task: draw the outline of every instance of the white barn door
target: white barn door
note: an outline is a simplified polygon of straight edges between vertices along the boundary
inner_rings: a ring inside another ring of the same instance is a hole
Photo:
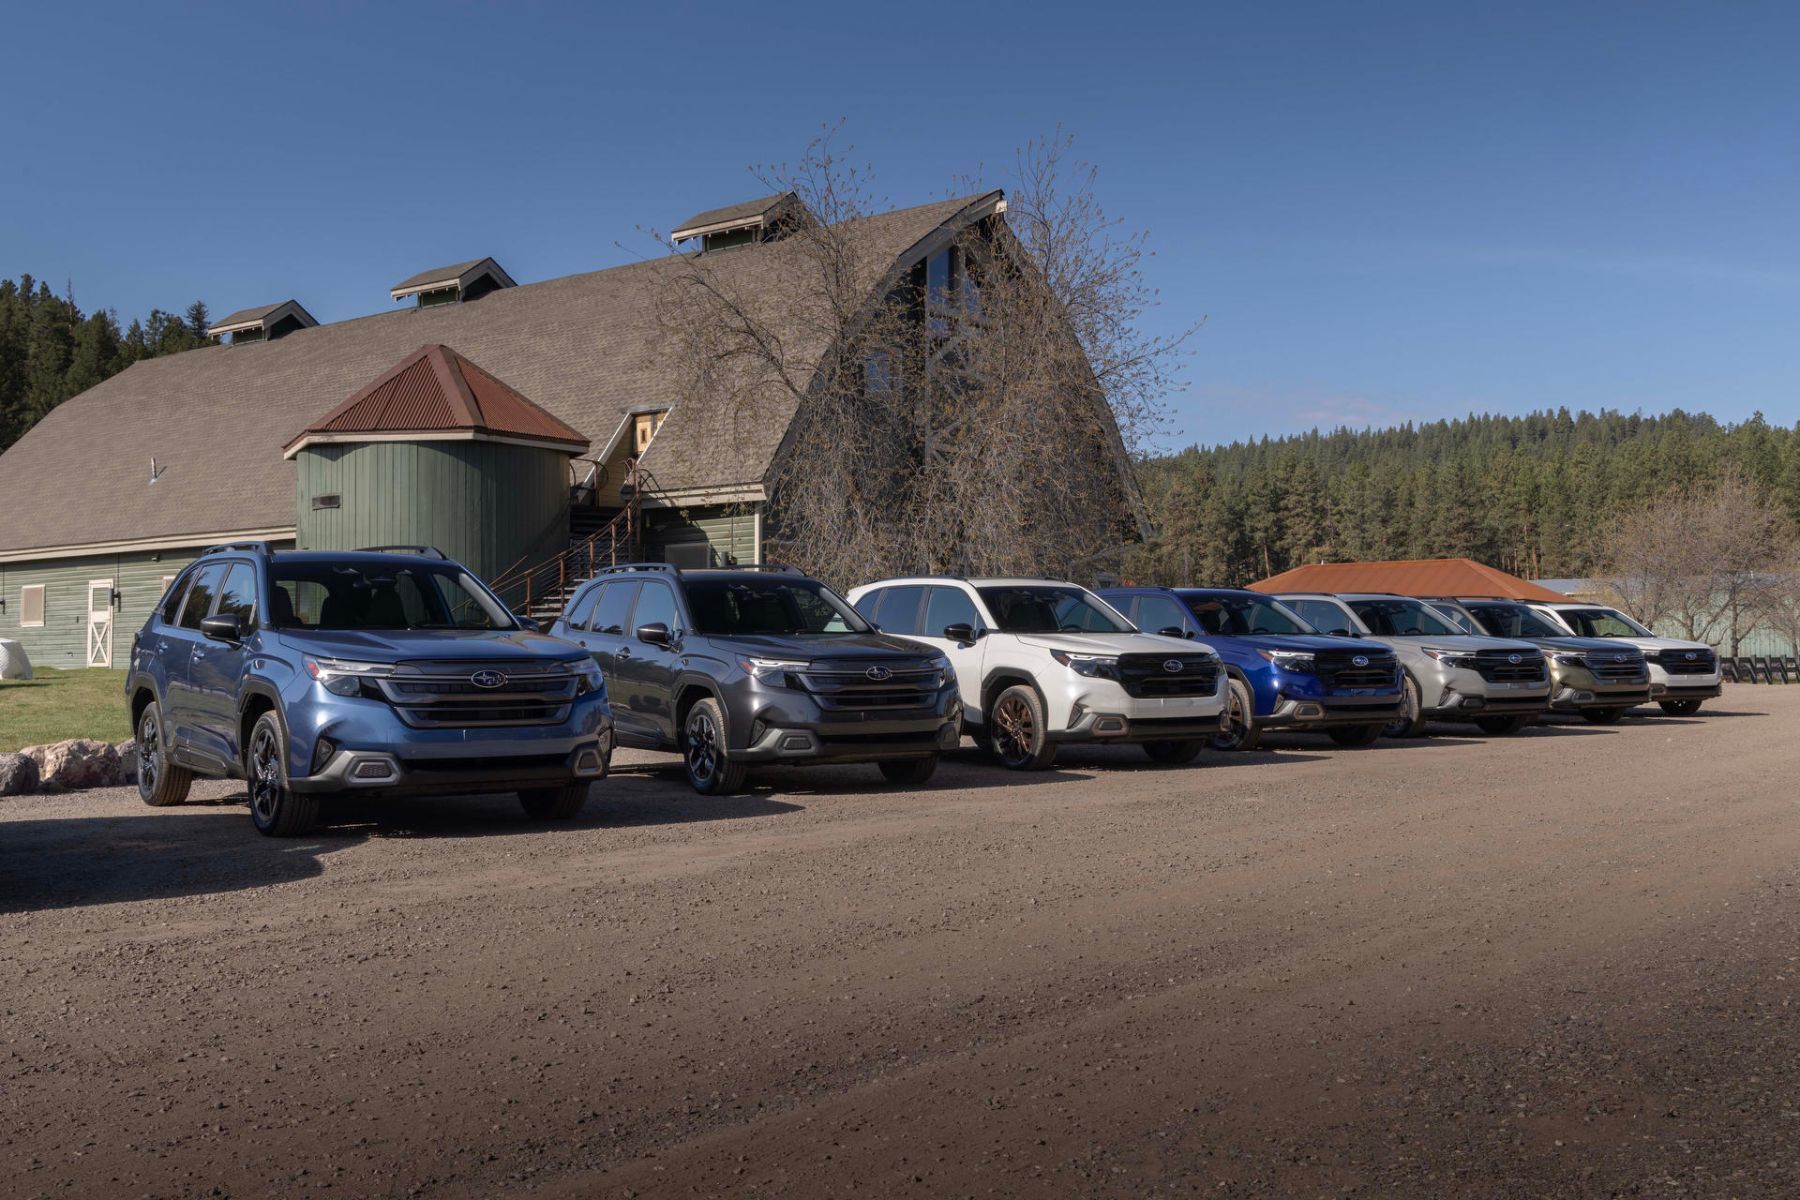
[[[111,668],[112,662],[113,611],[111,601],[113,582],[109,579],[90,581],[88,587],[87,666]]]

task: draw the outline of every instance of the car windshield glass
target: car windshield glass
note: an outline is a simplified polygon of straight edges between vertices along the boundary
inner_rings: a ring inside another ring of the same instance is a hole
[[[1132,627],[1084,589],[1073,585],[995,585],[976,589],[993,617],[999,631],[1009,633],[1085,632],[1106,633],[1134,633]]]
[[[747,575],[741,577],[686,579],[683,587],[697,633],[717,635],[826,635],[870,632],[869,624],[845,601],[823,583],[807,578]]]
[[[1459,636],[1460,631],[1422,601],[1396,598],[1373,600],[1350,600],[1348,605],[1376,637]]]
[[[1483,631],[1491,636],[1528,639],[1561,637],[1567,635],[1523,604],[1468,604],[1468,609],[1480,623]]]
[[[332,630],[394,629],[444,629],[509,630],[517,627],[511,615],[471,574],[454,564],[365,562],[275,562],[270,573],[274,588],[270,598],[272,622],[277,628]]]
[[[1616,610],[1600,608],[1561,611],[1580,636],[1607,638],[1624,638],[1654,636],[1650,631]]]
[[[1225,636],[1264,634],[1305,634],[1315,632],[1309,625],[1290,609],[1271,599],[1247,596],[1206,596],[1187,598],[1186,603],[1206,633]]]

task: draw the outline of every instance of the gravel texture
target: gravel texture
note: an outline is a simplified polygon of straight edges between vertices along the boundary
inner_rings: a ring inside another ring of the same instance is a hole
[[[1640,717],[1610,729],[1558,723],[1507,740],[1448,735],[1348,752],[1319,739],[1274,738],[1275,750],[1154,769],[1133,749],[1069,752],[1054,772],[1010,776],[967,750],[920,791],[883,786],[873,768],[772,772],[744,796],[709,801],[688,793],[667,757],[628,754],[571,827],[533,827],[507,797],[341,807],[317,836],[282,842],[255,835],[234,784],[202,784],[187,808],[151,811],[128,789],[7,799],[0,817],[0,1193],[17,1197],[763,1196],[1782,1197],[1800,1194],[1800,689],[1738,687],[1697,718]]]

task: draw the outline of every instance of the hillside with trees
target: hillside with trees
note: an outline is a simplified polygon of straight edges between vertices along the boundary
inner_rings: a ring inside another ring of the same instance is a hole
[[[1139,473],[1157,535],[1132,555],[1130,574],[1145,583],[1244,584],[1305,562],[1468,556],[1529,578],[1585,576],[1605,570],[1620,522],[1673,492],[1708,489],[1732,476],[1766,498],[1790,526],[1800,522],[1800,430],[1771,426],[1759,416],[1735,426],[1680,410],[1661,417],[1559,410],[1518,417],[1484,416],[1376,431],[1338,430],[1184,451],[1141,463]]]
[[[180,315],[157,309],[121,330],[116,313],[105,309],[84,315],[71,294],[57,295],[43,282],[25,274],[18,280],[0,280],[0,453],[58,404],[138,361],[209,344],[205,331],[210,321],[206,304],[197,301]]]

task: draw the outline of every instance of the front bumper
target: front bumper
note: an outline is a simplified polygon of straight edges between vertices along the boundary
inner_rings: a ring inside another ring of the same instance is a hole
[[[1281,697],[1272,713],[1255,717],[1256,725],[1263,728],[1304,730],[1329,728],[1348,725],[1385,724],[1402,717],[1405,705],[1396,697],[1349,697],[1319,698]]]
[[[793,688],[742,689],[733,699],[727,728],[743,732],[746,745],[729,747],[728,756],[733,762],[806,764],[861,763],[935,756],[960,744],[963,714],[959,691],[952,677],[934,695],[930,705],[889,711],[878,709],[827,710],[808,692]]]
[[[1473,720],[1477,717],[1538,714],[1550,706],[1554,685],[1548,675],[1540,681],[1490,681],[1475,670],[1463,667],[1443,669],[1439,668],[1430,680],[1432,687],[1423,697],[1422,716],[1432,720]]]
[[[1221,731],[1227,706],[1228,674],[1220,670],[1212,693],[1190,696],[1133,697],[1116,681],[1079,675],[1069,670],[1043,681],[1049,741],[1058,742],[1107,742],[1128,743],[1213,737]]]
[[[555,753],[513,757],[408,759],[384,750],[337,750],[317,774],[288,782],[291,790],[298,792],[378,792],[389,795],[488,793],[557,786],[581,780],[595,781],[605,777],[611,730],[559,756]]]
[[[1723,695],[1722,682],[1694,684],[1685,682],[1677,683],[1671,681],[1669,684],[1653,682],[1650,689],[1652,698],[1658,700],[1675,700],[1716,698]]]
[[[1583,686],[1564,683],[1551,697],[1550,708],[1557,711],[1577,711],[1590,708],[1629,708],[1649,702],[1652,694],[1647,683],[1633,687],[1601,686]]]

